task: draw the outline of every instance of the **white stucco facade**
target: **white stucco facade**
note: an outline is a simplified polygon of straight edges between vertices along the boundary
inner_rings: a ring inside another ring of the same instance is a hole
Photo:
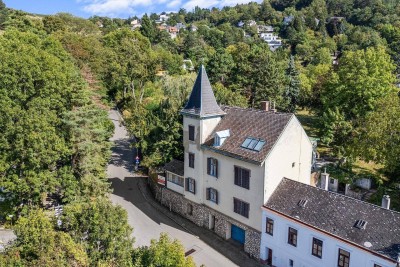
[[[262,231],[262,212],[261,207],[272,193],[283,177],[309,184],[311,167],[312,145],[297,118],[293,115],[266,159],[261,165],[226,156],[208,149],[201,148],[201,145],[212,132],[222,118],[218,117],[200,119],[184,115],[183,124],[184,132],[183,136],[185,152],[184,178],[194,178],[196,182],[196,193],[183,191],[185,198],[197,203],[205,205],[258,231]],[[250,170],[250,185],[248,189],[234,184],[234,166],[236,166]],[[250,204],[248,218],[234,212],[234,197]],[[207,160],[210,157],[218,160],[218,178],[207,174]],[[218,192],[218,204],[206,199],[206,188],[215,188]],[[195,126],[195,141],[190,141],[188,131],[189,125]],[[195,155],[194,168],[189,167],[189,152]]]
[[[349,263],[349,267],[374,267],[378,266],[385,267],[396,267],[396,263],[372,253],[355,245],[306,225],[291,219],[267,209],[263,208],[262,222],[263,226],[261,240],[260,259],[266,261],[272,253],[272,266],[283,267],[338,267],[339,248],[350,253]],[[312,246],[313,238],[323,241],[322,250],[322,258],[312,255]],[[288,242],[288,231],[289,227],[297,230],[297,246],[290,245]],[[273,235],[266,233],[266,218],[271,218],[274,222],[273,231]],[[269,248],[272,252],[268,253]],[[290,265],[292,260],[293,265]]]

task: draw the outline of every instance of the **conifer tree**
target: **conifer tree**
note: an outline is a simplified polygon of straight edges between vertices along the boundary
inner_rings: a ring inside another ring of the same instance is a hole
[[[298,102],[300,87],[299,73],[297,69],[296,68],[293,55],[291,55],[288,68],[287,70],[288,82],[285,93],[285,98],[287,101],[287,111],[290,112],[294,113],[296,109],[296,106]]]

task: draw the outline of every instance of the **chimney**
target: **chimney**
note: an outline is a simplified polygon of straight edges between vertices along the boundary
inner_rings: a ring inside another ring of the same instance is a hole
[[[328,191],[329,181],[329,175],[330,174],[326,173],[326,167],[323,174],[322,172],[321,175],[321,188]]]
[[[269,111],[270,109],[269,101],[262,101],[260,102],[261,104],[261,110],[265,111]]]
[[[388,195],[384,195],[382,198],[381,207],[387,209],[391,208],[390,207],[390,196]]]

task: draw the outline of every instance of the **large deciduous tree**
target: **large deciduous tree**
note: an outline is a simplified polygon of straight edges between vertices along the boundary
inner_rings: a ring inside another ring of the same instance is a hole
[[[359,125],[368,113],[375,110],[377,105],[381,99],[395,90],[394,84],[395,76],[393,72],[395,67],[390,58],[383,48],[370,48],[363,50],[351,51],[347,52],[341,57],[338,71],[334,73],[328,85],[322,93],[322,110],[321,114],[323,117],[321,130],[323,138],[326,143],[332,143],[339,146],[342,146],[348,143],[350,139],[356,135]]]

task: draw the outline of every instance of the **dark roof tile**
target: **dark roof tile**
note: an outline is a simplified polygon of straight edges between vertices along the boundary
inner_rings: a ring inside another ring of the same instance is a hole
[[[290,120],[294,115],[290,113],[278,113],[271,111],[267,111],[234,107],[223,106],[222,109],[226,114],[222,118],[218,125],[206,140],[202,147],[211,149],[219,153],[256,163],[261,164],[265,159]],[[241,147],[242,144],[247,137],[250,137],[262,139],[266,141],[266,143],[259,152]],[[230,129],[230,138],[229,136],[220,147],[213,147],[214,142],[213,138],[215,133],[221,131]]]
[[[400,213],[392,210],[385,209],[375,205],[343,195],[284,178],[264,206],[268,208],[312,226],[370,250],[390,258],[396,261],[400,250]],[[354,226],[358,219],[368,222],[365,229],[359,229]],[[297,205],[300,199],[304,199],[308,200],[307,204],[304,208]],[[369,242],[373,245],[368,248],[364,243]]]
[[[183,177],[184,175],[184,162],[174,159],[173,160],[169,162],[164,165],[164,170],[178,175]]]

